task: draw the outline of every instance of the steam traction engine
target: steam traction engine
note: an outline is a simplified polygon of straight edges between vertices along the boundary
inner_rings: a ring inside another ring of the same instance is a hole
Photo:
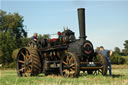
[[[31,41],[28,43],[28,47],[21,48],[17,56],[17,72],[19,76],[35,76],[39,74],[40,73],[44,73],[45,75],[54,74],[59,74],[65,77],[78,77],[80,73],[80,71],[87,71],[88,74],[96,74],[101,73],[102,75],[106,75],[107,71],[107,65],[105,57],[102,55],[94,52],[93,46],[91,42],[88,40],[86,40],[85,31],[85,9],[83,8],[79,8],[78,11],[79,27],[80,35],[80,39],[75,39],[74,32],[68,29],[63,31],[62,33],[58,33],[59,35],[60,36],[56,39],[41,39],[36,42],[35,41]]]

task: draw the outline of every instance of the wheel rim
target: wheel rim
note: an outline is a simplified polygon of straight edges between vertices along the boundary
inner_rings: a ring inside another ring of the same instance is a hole
[[[62,75],[65,77],[71,77],[71,78],[75,76],[76,73],[77,65],[76,66],[77,63],[74,57],[74,55],[68,53],[63,57],[62,64]]]
[[[20,74],[20,76],[27,77],[27,76],[31,76],[32,70],[32,58],[28,50],[24,48],[25,49],[23,49],[19,52],[17,64],[18,64],[18,70]]]
[[[103,75],[106,75],[105,69],[106,71],[105,62],[106,64],[105,60],[105,57],[103,55],[99,54],[100,58],[100,62],[102,63],[102,67],[101,65],[102,68],[97,71]]]

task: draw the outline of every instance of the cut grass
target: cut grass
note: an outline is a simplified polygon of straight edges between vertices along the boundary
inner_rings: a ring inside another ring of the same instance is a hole
[[[45,76],[42,74],[38,76],[34,77],[18,77],[16,73],[16,70],[12,69],[4,69],[0,70],[0,85],[128,85],[128,68],[123,68],[125,69],[121,68],[120,70],[120,66],[115,65],[116,68],[113,67],[115,66],[111,66],[115,69],[113,69],[112,68],[113,76],[109,76],[95,75],[87,75],[87,73],[82,73],[79,78],[64,78],[60,76],[53,75]],[[125,67],[127,67],[126,65]]]

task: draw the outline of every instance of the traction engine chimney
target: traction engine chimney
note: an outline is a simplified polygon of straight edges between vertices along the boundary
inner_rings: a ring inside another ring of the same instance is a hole
[[[80,38],[79,36],[80,40],[85,40],[86,39],[85,28],[85,9],[83,8],[78,8],[78,16],[79,24],[79,28]]]

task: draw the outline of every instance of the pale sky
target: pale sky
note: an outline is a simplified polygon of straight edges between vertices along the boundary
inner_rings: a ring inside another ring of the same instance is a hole
[[[68,26],[71,30],[75,32],[76,37],[79,38],[78,18],[77,13],[77,8],[79,8],[81,7],[86,9],[85,13],[86,17],[86,29],[87,39],[91,41],[93,43],[94,47],[95,48],[102,45],[103,46],[107,49],[114,49],[114,47],[118,47],[122,49],[124,48],[123,45],[124,41],[127,40],[128,40],[128,0],[81,0],[34,0],[2,0],[0,3],[0,9],[1,9],[8,12],[15,13],[13,12],[18,12],[20,15],[24,17],[24,25],[28,26],[27,27],[28,36],[31,37],[35,32],[39,34],[53,34],[58,32],[59,31],[63,31],[63,27],[65,26],[66,27]],[[56,36],[51,36],[54,37]]]

